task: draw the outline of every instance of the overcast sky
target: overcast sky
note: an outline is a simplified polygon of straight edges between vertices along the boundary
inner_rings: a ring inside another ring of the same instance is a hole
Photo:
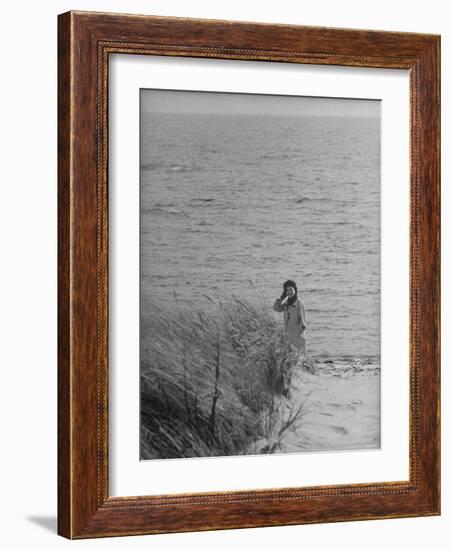
[[[343,116],[378,117],[380,113],[380,101],[364,99],[344,99],[292,96],[254,94],[161,90],[155,90],[141,89],[141,103],[143,112],[156,113],[175,113],[220,114],[280,115]]]

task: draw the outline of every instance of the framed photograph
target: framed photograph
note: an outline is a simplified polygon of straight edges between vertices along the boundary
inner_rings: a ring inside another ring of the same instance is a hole
[[[439,36],[427,35],[69,11],[59,17],[59,143],[58,188],[59,213],[58,530],[67,539],[432,515],[440,514],[440,279]]]

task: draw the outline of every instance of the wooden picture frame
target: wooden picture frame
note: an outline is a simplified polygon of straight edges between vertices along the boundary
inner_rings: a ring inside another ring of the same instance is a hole
[[[388,518],[436,515],[440,514],[440,122],[440,37],[432,35],[218,21],[82,12],[69,12],[59,16],[58,63],[58,207],[59,211],[58,274],[58,533],[68,538],[82,538]],[[108,60],[112,53],[250,60],[292,63],[409,69],[411,121],[410,152],[410,412],[409,481],[205,493],[110,497],[108,486],[108,337]]]

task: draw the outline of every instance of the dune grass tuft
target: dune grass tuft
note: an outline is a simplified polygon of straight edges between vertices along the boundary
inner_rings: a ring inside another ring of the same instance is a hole
[[[208,308],[185,310],[177,305],[169,308],[155,304],[146,304],[147,316],[141,320],[141,459],[240,455],[252,452],[263,453],[275,452],[279,449],[282,434],[293,426],[302,413],[302,407],[282,407],[282,393],[287,381],[291,362],[280,326],[270,311],[233,297],[228,303],[210,303]]]

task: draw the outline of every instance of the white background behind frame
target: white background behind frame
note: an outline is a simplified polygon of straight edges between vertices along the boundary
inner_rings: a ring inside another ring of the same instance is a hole
[[[143,549],[228,550],[292,548],[304,545],[320,550],[339,548],[377,550],[402,545],[413,550],[425,550],[433,545],[440,550],[449,550],[452,533],[452,468],[444,467],[442,471],[442,509],[441,516],[273,527],[264,529],[243,529],[88,540],[77,543],[56,537],[57,465],[57,353],[57,185],[57,74],[56,15],[66,10],[77,9],[306,25],[442,34],[441,75],[443,93],[441,139],[443,182],[452,181],[452,102],[447,100],[452,84],[452,21],[449,2],[431,0],[428,5],[418,0],[409,3],[380,0],[378,6],[358,0],[318,0],[314,2],[231,0],[227,2],[208,2],[200,0],[49,0],[45,4],[18,1],[3,4],[4,21],[20,21],[23,40],[17,40],[17,25],[5,24],[0,39],[6,52],[14,45],[14,55],[4,55],[2,69],[11,84],[0,88],[2,119],[0,138],[7,153],[1,158],[0,227],[3,265],[12,267],[0,271],[0,329],[3,336],[0,355],[4,379],[0,387],[3,449],[1,474],[2,501],[0,508],[3,520],[2,539],[6,548],[44,547],[48,550],[60,550],[80,545],[86,550]],[[452,186],[445,183],[442,187],[442,281],[452,278]],[[452,303],[452,285],[444,284],[442,290],[442,365],[452,363]],[[442,464],[452,463],[452,400],[444,398],[441,403]],[[452,391],[452,369],[444,367],[441,378],[442,392],[446,398]]]
[[[184,58],[127,55],[110,55],[110,96],[109,100],[110,134],[109,166],[110,236],[110,495],[115,496],[254,489],[404,480],[408,479],[408,430],[409,372],[408,368],[409,258],[409,88],[408,71]],[[280,455],[139,461],[139,122],[139,88],[150,88],[376,99],[382,99],[381,270],[382,450],[324,453],[299,453]]]

